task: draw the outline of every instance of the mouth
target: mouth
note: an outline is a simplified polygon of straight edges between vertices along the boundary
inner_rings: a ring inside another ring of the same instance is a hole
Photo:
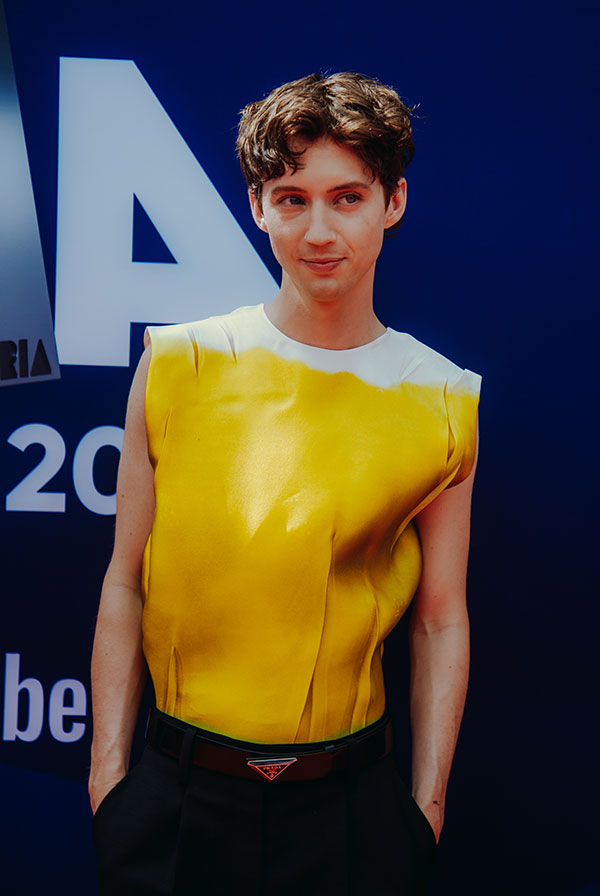
[[[311,270],[318,273],[329,273],[335,270],[343,261],[345,257],[336,257],[332,258],[304,258],[300,260]]]

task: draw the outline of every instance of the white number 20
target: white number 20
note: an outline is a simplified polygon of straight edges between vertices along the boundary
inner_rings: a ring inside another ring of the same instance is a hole
[[[6,511],[47,512],[65,512],[66,496],[64,492],[44,492],[40,491],[61,468],[66,454],[65,442],[59,432],[51,426],[40,423],[30,423],[17,428],[8,438],[8,443],[22,451],[33,444],[41,444],[45,450],[42,460],[6,495]],[[97,490],[93,476],[93,465],[98,450],[106,445],[122,450],[123,428],[107,425],[94,428],[83,436],[76,448],[73,461],[73,481],[76,494],[83,505],[93,513],[104,515],[114,514],[116,509],[116,494],[106,495]]]

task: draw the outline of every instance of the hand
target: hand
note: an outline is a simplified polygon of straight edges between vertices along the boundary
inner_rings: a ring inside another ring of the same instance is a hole
[[[126,771],[120,771],[109,774],[89,776],[88,790],[92,812],[95,815],[97,809],[104,798],[116,785],[125,775]]]
[[[444,821],[444,808],[439,802],[431,800],[423,804],[416,800],[419,807],[427,819],[434,832],[436,843],[438,842],[442,829]]]

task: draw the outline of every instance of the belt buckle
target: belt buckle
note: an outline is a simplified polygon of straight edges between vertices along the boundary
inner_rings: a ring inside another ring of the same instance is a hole
[[[276,778],[290,766],[297,761],[297,757],[287,757],[284,758],[247,759],[247,765],[268,781],[271,782]]]

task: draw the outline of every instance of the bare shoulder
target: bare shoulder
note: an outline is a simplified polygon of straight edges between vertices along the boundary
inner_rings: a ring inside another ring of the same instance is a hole
[[[126,424],[125,430],[126,436],[128,425],[131,430],[132,425],[140,425],[140,415],[143,423],[146,384],[151,357],[151,345],[146,334],[145,339],[145,347],[135,372],[130,390],[127,409]]]

